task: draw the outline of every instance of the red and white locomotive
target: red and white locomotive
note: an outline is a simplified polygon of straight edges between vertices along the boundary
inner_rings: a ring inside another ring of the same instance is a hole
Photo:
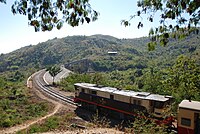
[[[147,92],[138,92],[126,90],[123,90],[111,87],[106,87],[99,85],[87,83],[74,83],[75,89],[75,97],[74,101],[82,106],[94,111],[98,109],[101,112],[116,116],[121,119],[130,118],[138,115],[135,111],[142,111],[147,114],[151,115],[154,120],[159,124],[164,123],[162,124],[171,125],[174,119],[172,116],[165,115],[171,110],[170,107],[174,99],[170,96],[165,96],[156,94],[152,94]],[[178,113],[178,117],[177,119],[178,123],[177,125],[178,133],[183,134],[196,134],[200,133],[200,102],[194,101],[183,100],[179,105]]]

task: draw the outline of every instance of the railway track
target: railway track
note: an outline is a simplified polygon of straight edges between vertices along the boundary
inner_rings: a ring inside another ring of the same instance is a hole
[[[55,99],[63,102],[67,104],[73,105],[74,106],[78,106],[76,105],[78,104],[74,103],[73,98],[66,96],[54,90],[48,85],[47,84],[44,80],[43,77],[46,71],[44,70],[40,70],[42,71],[36,72],[36,73],[32,75],[32,81],[37,88],[44,93]],[[27,84],[31,82],[29,82],[30,80],[30,79],[29,77]],[[29,86],[28,84],[27,86]]]

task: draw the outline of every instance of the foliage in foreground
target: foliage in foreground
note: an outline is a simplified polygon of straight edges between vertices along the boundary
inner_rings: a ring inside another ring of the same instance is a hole
[[[94,125],[94,126],[100,128],[98,127],[103,128],[101,127],[106,128],[110,127],[110,123],[111,123],[109,119],[108,119],[104,116],[100,116],[97,110],[96,114],[95,114],[92,116],[91,121]]]
[[[151,120],[144,118],[136,117],[134,120],[133,124],[132,122],[130,126],[125,128],[125,132],[127,133],[142,134],[169,134],[169,132],[167,130],[167,126],[161,125],[156,124],[156,123]]]
[[[68,23],[71,27],[77,26],[84,23],[85,22],[89,23],[96,20],[99,14],[94,10],[91,7],[88,1],[89,0],[80,0],[58,1],[60,0],[52,1],[46,1],[40,0],[42,1],[28,0],[24,0],[22,1],[16,0],[14,4],[13,4],[11,8],[14,15],[17,14],[25,15],[28,17],[29,25],[33,26],[35,28],[35,32],[42,30],[43,31],[51,31],[55,26],[58,30],[61,29],[64,23]],[[3,0],[4,4],[6,0],[5,1]]]
[[[165,45],[169,42],[169,32],[172,32],[179,36],[181,35],[188,36],[189,32],[188,32],[192,26],[198,26],[200,18],[199,9],[200,5],[198,0],[167,0],[169,1],[163,0],[137,0],[137,7],[139,8],[136,14],[132,15],[129,20],[122,20],[122,24],[126,26],[130,25],[130,20],[138,16],[141,19],[138,24],[137,29],[143,27],[142,17],[145,16],[149,22],[155,22],[156,12],[160,18],[156,20],[158,20],[161,25],[154,29],[156,30],[150,29],[149,35],[153,38],[152,39],[153,44],[155,44],[158,37],[160,44]],[[11,9],[13,14],[20,14],[28,16],[29,25],[33,26],[36,32],[40,30],[45,31],[51,31],[55,27],[60,30],[64,23],[67,23],[73,27],[85,22],[89,23],[92,21],[96,21],[99,15],[97,11],[93,10],[88,0],[76,0],[62,1],[58,0],[54,1],[46,1],[24,0],[22,1],[16,0]],[[2,3],[6,3],[6,0],[1,0]],[[184,27],[186,28],[179,28]]]
[[[195,28],[199,26],[200,14],[200,2],[197,0],[138,0],[136,5],[140,8],[139,9],[136,13],[130,17],[130,20],[122,20],[122,25],[123,23],[126,27],[130,25],[130,21],[131,19],[135,19],[135,17],[139,17],[139,21],[137,27],[138,29],[143,27],[143,17],[147,19],[149,22],[153,22],[154,23],[159,21],[160,24],[155,27],[157,28],[151,28],[149,31],[149,36],[151,40],[151,41],[148,45],[149,50],[154,50],[156,45],[159,44],[162,46],[166,46],[170,40],[172,38],[176,39],[180,39],[184,38],[192,33],[196,33],[197,34],[199,33],[199,29]]]

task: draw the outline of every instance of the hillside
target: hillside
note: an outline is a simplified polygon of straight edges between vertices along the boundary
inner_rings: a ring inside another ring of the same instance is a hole
[[[122,89],[137,91],[141,91],[165,95],[172,95],[175,100],[176,106],[184,99],[190,99],[200,101],[200,73],[199,69],[200,61],[199,57],[200,51],[200,39],[199,35],[192,35],[183,40],[177,41],[173,40],[165,47],[157,46],[155,51],[149,52],[147,46],[148,38],[126,39],[118,39],[114,37],[105,35],[95,35],[91,36],[70,36],[59,39],[55,38],[34,46],[27,46],[7,54],[2,54],[0,57],[0,91],[1,95],[0,116],[0,128],[4,128],[13,126],[34,118],[45,115],[48,111],[52,111],[52,105],[38,98],[37,94],[34,94],[33,90],[29,90],[24,86],[26,82],[27,77],[38,69],[55,64],[66,64],[79,60],[87,62],[77,62],[69,65],[70,69],[80,73],[73,73],[59,83],[58,86],[62,91],[74,91],[74,83],[83,82],[94,83],[107,86],[116,87]],[[47,131],[58,130],[69,126],[75,114],[68,112],[69,110],[64,110],[65,112],[61,111],[62,115],[60,113],[48,119],[42,123],[36,124],[25,130],[21,133],[31,132],[35,132],[34,133]],[[101,73],[81,73],[87,71],[101,71]],[[172,108],[172,112],[176,114],[178,108]],[[196,64],[191,58],[197,60],[198,66]],[[186,57],[180,57],[181,54],[188,56]],[[180,63],[176,62],[178,56]],[[118,52],[109,54],[108,52]]]
[[[94,35],[92,36],[69,36],[61,39],[55,38],[38,44],[34,46],[30,45],[17,50],[7,54],[2,54],[0,57],[0,72],[12,70],[16,70],[20,68],[26,68],[30,67],[35,68],[42,68],[49,65],[58,64],[65,64],[75,60],[88,59],[92,62],[92,66],[93,70],[98,71],[111,71],[116,69],[119,70],[126,70],[130,68],[144,68],[148,66],[149,62],[153,62],[159,67],[172,65],[177,56],[181,54],[192,55],[198,62],[200,60],[198,55],[200,51],[200,45],[199,47],[200,39],[200,35],[194,35],[190,36],[183,40],[178,41],[172,40],[167,47],[162,47],[158,46],[155,51],[151,52],[147,51],[147,46],[148,38],[126,39],[119,39],[111,36],[103,35]],[[108,54],[108,51],[113,51],[118,53],[114,56]]]

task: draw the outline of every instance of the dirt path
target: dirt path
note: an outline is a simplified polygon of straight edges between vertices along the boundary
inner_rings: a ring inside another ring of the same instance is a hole
[[[32,125],[41,121],[55,114],[60,109],[62,105],[61,104],[57,104],[52,112],[43,117],[41,117],[32,121],[30,121],[26,123],[16,126],[10,128],[0,131],[1,134],[9,134],[16,133],[16,132],[27,128]]]
[[[57,131],[52,132],[40,133],[41,134],[125,134],[125,133],[114,129],[108,128],[93,128],[91,129],[83,130],[79,129],[81,130],[69,131],[65,131],[61,132]],[[127,134],[129,134],[128,132]]]

